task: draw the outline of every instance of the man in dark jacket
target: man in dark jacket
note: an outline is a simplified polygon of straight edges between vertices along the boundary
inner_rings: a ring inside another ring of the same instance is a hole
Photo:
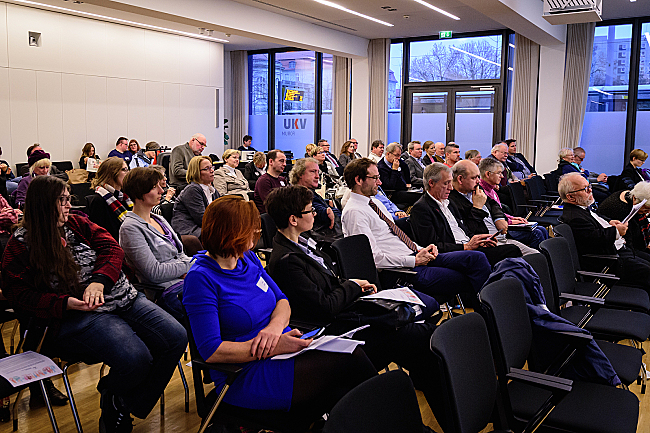
[[[413,141],[408,144],[408,155],[405,160],[410,172],[410,178],[411,184],[415,187],[423,187],[423,174],[425,166],[422,160],[422,146],[419,141]]]
[[[424,179],[426,183],[426,192],[412,208],[410,220],[414,235],[414,240],[420,244],[434,243],[440,253],[465,250],[476,250],[484,253],[491,266],[508,257],[520,257],[522,252],[514,245],[502,245],[498,246],[495,240],[490,239],[490,234],[485,231],[477,233],[471,233],[465,225],[456,205],[448,200],[449,195],[452,190],[452,170],[444,164],[434,163],[426,167],[424,174]]]
[[[394,191],[389,198],[401,209],[405,209],[409,206],[414,204],[420,196],[418,194],[408,193],[405,191],[411,187],[411,180],[410,171],[407,164],[400,158],[402,153],[401,147],[396,143],[392,143],[387,146],[383,159],[382,157],[377,164],[379,174],[383,189],[389,191]]]
[[[587,270],[600,271],[603,264],[598,259],[585,257],[584,254],[596,254],[607,255],[618,254],[619,258],[616,265],[615,274],[621,279],[619,283],[638,286],[650,292],[650,263],[636,256],[631,249],[627,248],[624,236],[627,232],[628,224],[624,224],[617,220],[607,220],[589,208],[594,202],[590,183],[578,172],[566,174],[561,179],[557,188],[564,205],[561,220],[571,227],[580,258],[582,267]]]

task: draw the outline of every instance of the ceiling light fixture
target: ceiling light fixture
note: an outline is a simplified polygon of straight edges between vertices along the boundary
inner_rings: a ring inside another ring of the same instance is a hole
[[[484,58],[475,54],[466,51],[461,49],[454,46],[450,46],[449,48],[453,49],[460,52],[478,59],[495,65],[500,67],[502,65],[501,64]]]
[[[153,25],[126,20],[102,15],[88,12],[71,9],[52,5],[35,2],[27,0],[12,0],[13,2],[30,6],[69,13],[86,17],[94,18],[105,21],[159,31],[184,36],[212,41],[228,43],[228,40],[211,37],[188,32],[171,29]]]
[[[313,0],[321,4],[358,16],[380,24],[391,27],[394,25],[380,20],[360,13],[349,9],[335,3],[325,0]]]
[[[451,18],[455,20],[460,20],[460,18],[454,15],[439,8],[428,3],[423,0],[413,0],[416,2],[433,10]]]

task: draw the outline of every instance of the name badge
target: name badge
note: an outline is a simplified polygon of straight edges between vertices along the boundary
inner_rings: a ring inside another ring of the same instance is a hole
[[[281,180],[280,183],[282,187],[285,187],[285,185],[284,181]]]
[[[257,285],[262,291],[267,292],[269,287],[265,280],[264,281],[263,277],[260,277],[257,283]]]

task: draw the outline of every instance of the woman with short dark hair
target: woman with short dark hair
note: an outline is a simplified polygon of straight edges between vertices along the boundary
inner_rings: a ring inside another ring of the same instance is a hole
[[[14,234],[7,245],[2,265],[3,292],[18,313],[49,320],[50,326],[46,346],[52,349],[52,356],[91,363],[104,362],[111,367],[109,373],[100,379],[96,389],[102,394],[99,432],[131,432],[132,415],[144,419],[151,411],[168,383],[187,344],[186,332],[178,322],[135,290],[121,270],[124,253],[108,232],[83,216],[70,213],[70,194],[66,183],[54,176],[39,176],[33,180],[27,192],[24,217],[21,226]]]
[[[152,208],[160,203],[163,190],[159,182],[164,178],[161,172],[151,167],[135,167],[124,177],[123,189],[134,202],[133,211],[127,213],[119,232],[119,240],[128,262],[133,268],[140,283],[160,293],[158,304],[178,320],[182,321],[182,309],[177,296],[183,286],[183,279],[190,267],[190,258],[184,253],[182,241],[163,217],[152,213]]]
[[[288,411],[287,418],[292,427],[286,431],[305,431],[308,425],[330,410],[343,395],[358,384],[375,375],[376,371],[359,347],[351,354],[334,353],[311,350],[290,359],[278,360],[268,359],[276,355],[296,352],[310,345],[312,339],[300,339],[301,331],[289,329],[290,303],[265,271],[256,255],[251,250],[260,236],[260,214],[254,203],[235,196],[217,198],[204,213],[202,240],[207,253],[196,255],[194,264],[186,276],[183,300],[200,355],[209,362],[235,363],[243,366],[243,371],[229,388],[223,401],[233,405],[253,409]],[[210,375],[218,388],[225,383],[226,374],[212,370]]]

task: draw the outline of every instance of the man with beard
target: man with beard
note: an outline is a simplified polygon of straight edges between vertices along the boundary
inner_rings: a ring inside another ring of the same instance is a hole
[[[616,265],[615,272],[616,276],[621,278],[620,284],[638,286],[650,292],[650,263],[638,257],[627,247],[623,236],[627,233],[628,224],[615,220],[607,220],[589,208],[594,202],[591,184],[580,172],[565,174],[560,180],[558,187],[558,191],[564,204],[561,220],[571,226],[583,269],[600,271],[599,266],[603,264],[595,259],[585,258],[584,254],[598,254],[607,255],[618,254],[619,258]]]

